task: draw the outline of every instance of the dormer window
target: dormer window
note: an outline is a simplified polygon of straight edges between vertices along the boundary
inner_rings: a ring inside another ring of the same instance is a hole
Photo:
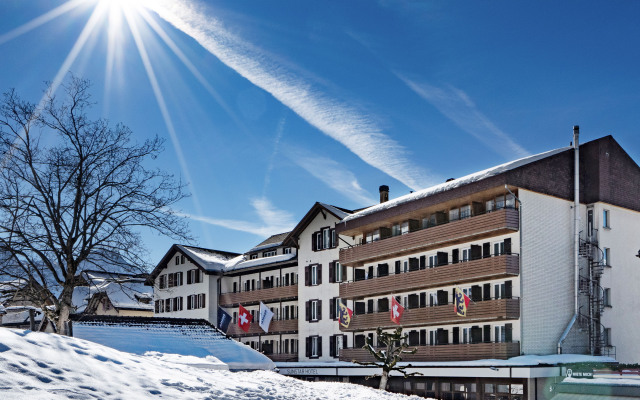
[[[291,254],[292,252],[292,251],[291,247],[287,247],[283,249],[283,254]]]
[[[269,251],[263,252],[263,257],[271,257],[276,255],[276,250],[273,250]]]
[[[251,254],[250,257],[251,260],[257,259],[258,258],[258,254],[256,252],[255,254]]]

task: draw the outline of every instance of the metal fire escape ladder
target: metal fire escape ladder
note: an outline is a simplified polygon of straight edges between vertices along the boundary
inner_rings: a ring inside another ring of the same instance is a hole
[[[605,329],[601,322],[601,317],[604,310],[605,302],[605,292],[600,283],[601,277],[603,273],[605,265],[604,258],[604,252],[598,247],[597,230],[595,230],[594,235],[589,236],[585,239],[580,238],[579,252],[579,256],[586,259],[588,268],[580,274],[579,283],[579,292],[587,297],[587,302],[586,307],[580,307],[578,322],[581,329],[588,331],[589,339],[589,350],[592,355],[601,355],[610,354],[611,349],[607,347],[607,343]]]

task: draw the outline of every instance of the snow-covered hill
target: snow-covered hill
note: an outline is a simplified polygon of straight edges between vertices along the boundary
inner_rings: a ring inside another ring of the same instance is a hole
[[[231,372],[217,369],[213,364],[209,370],[181,364],[181,356],[163,356],[156,353],[146,356],[141,356],[123,352],[88,341],[51,334],[0,328],[0,399],[143,399],[265,399],[269,400],[302,399],[420,399],[380,391],[357,385],[338,383],[312,383],[289,378],[270,371],[242,372]],[[194,363],[191,356],[187,364]],[[202,364],[207,364],[207,360],[202,359]]]

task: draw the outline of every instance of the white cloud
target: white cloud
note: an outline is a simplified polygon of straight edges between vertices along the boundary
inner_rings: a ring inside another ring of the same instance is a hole
[[[312,175],[323,182],[334,190],[364,206],[368,206],[377,202],[372,198],[367,191],[362,188],[354,174],[343,165],[332,159],[316,155],[309,152],[298,147],[288,146],[285,149],[285,155]]]
[[[402,81],[418,95],[432,104],[435,108],[461,128],[498,153],[510,159],[524,157],[530,153],[516,143],[512,138],[499,128],[482,113],[477,108],[474,103],[465,92],[453,86],[437,87],[424,83],[418,83],[401,75],[396,74]]]
[[[383,132],[370,117],[361,113],[354,107],[329,97],[294,73],[265,56],[263,52],[227,31],[220,22],[205,13],[194,4],[184,0],[170,0],[149,2],[149,7],[159,14],[158,15],[195,40],[222,62],[255,85],[266,91],[309,123],[328,136],[338,141],[368,164],[380,170],[415,190],[432,184],[433,180],[424,169],[411,163],[406,149]]]
[[[252,205],[258,217],[261,222],[251,222],[239,220],[214,218],[206,216],[183,213],[178,214],[184,216],[190,219],[212,225],[234,230],[251,233],[263,237],[267,237],[276,234],[290,231],[296,224],[292,214],[286,211],[277,209],[268,199],[264,198],[257,198],[252,200]]]

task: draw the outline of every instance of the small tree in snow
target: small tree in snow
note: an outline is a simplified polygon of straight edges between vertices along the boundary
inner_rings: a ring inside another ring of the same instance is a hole
[[[417,348],[410,349],[407,343],[408,335],[403,335],[401,327],[396,328],[396,330],[390,333],[384,332],[379,326],[376,331],[378,347],[379,349],[374,348],[369,337],[366,338],[363,348],[369,351],[376,361],[374,362],[361,362],[353,360],[356,364],[378,366],[382,368],[382,374],[377,374],[367,377],[367,379],[379,376],[381,377],[379,389],[386,390],[388,382],[389,375],[391,371],[397,371],[403,374],[405,378],[422,374],[417,372],[413,373],[407,373],[405,369],[411,367],[411,363],[405,366],[399,366],[396,364],[402,360],[402,354],[416,354]]]

